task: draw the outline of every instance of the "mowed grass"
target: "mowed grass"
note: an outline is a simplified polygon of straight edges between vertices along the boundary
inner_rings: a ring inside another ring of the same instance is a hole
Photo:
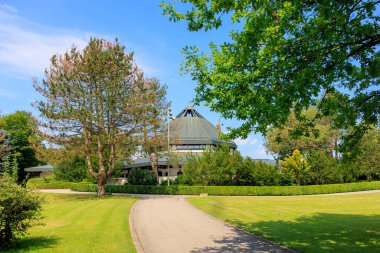
[[[276,197],[226,197],[188,198],[189,202],[204,211],[218,218],[245,230],[264,237],[301,252],[380,252],[380,193],[368,193],[368,194],[329,196],[298,196]]]
[[[23,238],[16,241],[12,249],[6,252],[33,252],[44,253],[52,252],[56,253],[65,252],[70,253],[101,252],[125,253],[136,252],[134,246],[130,233],[129,222],[129,211],[132,205],[138,199],[121,196],[107,196],[100,198],[93,195],[72,195],[50,194],[45,194],[47,202],[44,206],[43,214],[45,218],[41,221],[46,225],[42,226],[37,226],[30,229],[30,234]]]

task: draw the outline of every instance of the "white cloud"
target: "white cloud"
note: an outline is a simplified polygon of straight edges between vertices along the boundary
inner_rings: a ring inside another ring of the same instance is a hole
[[[0,97],[7,98],[12,98],[16,97],[15,94],[14,94],[10,91],[6,89],[0,87]]]
[[[13,6],[6,4],[0,4],[0,13],[3,13],[3,15],[9,14],[16,13],[18,12],[17,8],[16,8]]]
[[[157,77],[157,75],[163,72],[163,70],[158,68],[150,63],[155,61],[148,58],[151,58],[146,56],[147,55],[135,53],[134,55],[134,59],[138,67],[142,69],[147,77]],[[127,50],[128,52],[128,47]]]
[[[254,150],[253,153],[259,155],[267,155],[266,149],[257,149],[259,150]]]
[[[249,143],[249,139],[244,139],[238,138],[233,141],[239,146],[242,146],[247,144]]]
[[[257,148],[259,149],[254,149],[249,152],[248,155],[249,156],[252,158],[257,159],[273,159],[273,157],[269,154],[267,152],[265,148],[261,147]]]
[[[258,140],[255,138],[249,142],[250,145],[254,145],[257,144]]]
[[[233,141],[239,146],[252,145],[253,145],[257,144],[258,140],[255,138],[248,137],[247,139],[244,139],[238,138]]]
[[[42,74],[45,68],[49,66],[49,61],[51,56],[58,53],[63,53],[69,49],[75,44],[79,48],[83,48],[87,43],[90,37],[89,33],[83,32],[68,31],[61,29],[54,29],[34,24],[16,15],[18,10],[13,7],[8,5],[0,5],[0,60],[1,72],[19,76],[25,76],[30,77]]]
[[[68,30],[60,28],[43,25],[32,22],[19,16],[16,8],[10,5],[0,4],[0,73],[10,75],[20,78],[28,78],[42,75],[50,63],[50,58],[55,54],[61,54],[65,52],[75,45],[80,49],[84,48],[91,36],[97,36],[94,33],[85,31]],[[144,52],[144,48],[140,48],[138,44],[124,41],[128,46],[127,51],[135,51],[134,58],[139,67],[143,69],[145,74],[149,76],[154,77],[165,72],[161,66],[154,65],[155,60]],[[100,36],[112,41],[115,37],[108,34]]]

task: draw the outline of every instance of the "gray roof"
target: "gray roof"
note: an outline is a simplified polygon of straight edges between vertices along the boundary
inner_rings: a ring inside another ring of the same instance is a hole
[[[278,165],[278,162],[276,160],[270,159],[251,159],[256,162],[260,162],[270,165],[274,166]]]
[[[33,167],[25,168],[24,171],[29,172],[53,172],[54,170],[53,166],[48,164],[46,165],[37,166]]]
[[[202,145],[220,145],[224,143],[233,148],[238,148],[234,142],[230,142],[224,141],[219,139],[218,132],[217,128],[206,119],[198,112],[191,106],[187,106],[186,108],[182,110],[170,124],[170,134],[171,144],[184,144],[193,145],[197,144]]]
[[[131,168],[140,167],[149,167],[151,166],[151,162],[149,158],[148,157],[144,157],[142,158],[134,159],[132,163],[124,163],[124,165],[123,167],[127,169]],[[163,157],[165,158],[159,158],[158,161],[158,165],[167,165],[167,157]]]
[[[151,166],[151,162],[149,158],[147,157],[144,157],[136,159],[131,163],[129,163],[125,162],[123,167],[124,169],[128,169],[137,167],[138,168],[145,167],[149,167]],[[168,162],[167,156],[163,156],[165,157],[159,157],[158,162],[158,166],[167,166]],[[187,157],[182,157],[182,162],[186,162],[187,161]]]

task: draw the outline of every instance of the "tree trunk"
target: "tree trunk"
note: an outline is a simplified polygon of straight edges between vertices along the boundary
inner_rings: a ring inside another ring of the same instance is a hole
[[[158,156],[154,155],[156,154],[151,154],[150,156],[151,166],[153,171],[156,175],[157,184],[159,183],[158,168]]]
[[[107,180],[107,176],[103,173],[98,180],[98,186],[97,184],[98,192],[98,196],[104,196],[106,192],[105,189],[106,184]]]
[[[3,231],[0,232],[2,232],[0,240],[1,244],[0,246],[0,250],[5,249],[6,249],[10,248],[11,244],[12,236],[12,230],[7,221],[6,223]]]

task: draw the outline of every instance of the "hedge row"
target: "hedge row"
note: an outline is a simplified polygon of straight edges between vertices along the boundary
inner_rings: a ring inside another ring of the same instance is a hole
[[[28,180],[26,186],[27,188],[44,189],[71,189],[71,188],[76,186],[77,185],[88,185],[88,182],[82,182],[78,183],[63,181],[50,180],[46,180],[42,178],[33,178]]]
[[[375,181],[371,182],[364,182],[340,184],[319,185],[299,186],[181,186],[174,185],[172,186],[156,186],[134,185],[106,185],[106,191],[112,193],[150,194],[175,195],[198,195],[204,193],[211,195],[228,196],[274,196],[297,195],[324,194],[333,193],[352,192],[359,191],[380,189],[380,181]],[[96,185],[76,184],[72,184],[70,190],[86,192],[96,192]]]

